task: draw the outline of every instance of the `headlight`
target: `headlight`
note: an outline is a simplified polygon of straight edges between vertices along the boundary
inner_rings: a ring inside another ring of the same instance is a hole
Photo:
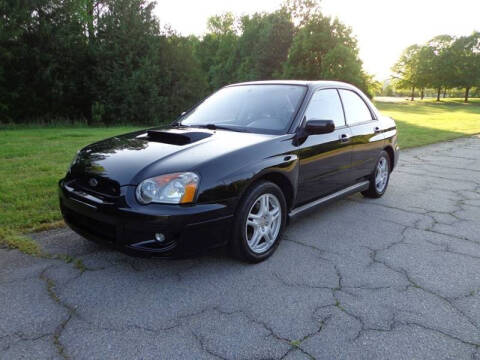
[[[170,204],[189,203],[193,202],[196,192],[199,180],[199,176],[194,173],[190,172],[185,172],[179,173],[168,174],[144,180],[137,186],[136,195],[138,201],[143,204],[147,204],[152,202],[157,203],[166,203]]]

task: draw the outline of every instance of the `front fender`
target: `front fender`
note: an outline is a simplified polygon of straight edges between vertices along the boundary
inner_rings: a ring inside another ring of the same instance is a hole
[[[295,199],[298,180],[299,166],[298,156],[295,154],[283,154],[266,158],[260,161],[251,162],[227,175],[221,178],[216,186],[203,192],[198,199],[199,202],[207,202],[223,200],[231,198],[236,198],[240,199],[248,188],[257,181],[263,178],[276,174],[283,176],[289,183],[293,190],[293,195]]]
[[[265,178],[271,178],[271,175],[281,175],[287,180],[293,191],[293,201],[296,196],[299,172],[299,162],[297,154],[288,154],[286,155],[280,155],[265,159],[266,161],[253,169],[253,175],[242,189],[240,196],[243,196],[244,192],[254,183]]]

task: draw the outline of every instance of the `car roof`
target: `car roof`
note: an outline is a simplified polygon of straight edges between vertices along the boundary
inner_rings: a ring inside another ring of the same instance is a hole
[[[312,81],[302,80],[267,80],[263,81],[256,81],[236,83],[228,85],[226,86],[228,87],[232,86],[247,85],[296,85],[307,86],[312,88],[327,87],[343,87],[353,89],[357,89],[356,87],[350,84],[344,82],[325,80]]]

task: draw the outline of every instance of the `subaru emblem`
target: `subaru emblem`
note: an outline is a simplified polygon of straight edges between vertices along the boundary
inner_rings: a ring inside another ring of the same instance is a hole
[[[94,178],[90,178],[88,182],[91,187],[96,187],[98,184],[98,180]]]

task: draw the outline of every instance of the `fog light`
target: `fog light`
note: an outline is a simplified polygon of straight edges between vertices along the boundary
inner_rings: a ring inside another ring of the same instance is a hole
[[[155,240],[161,243],[165,241],[165,236],[161,233],[155,233]]]

